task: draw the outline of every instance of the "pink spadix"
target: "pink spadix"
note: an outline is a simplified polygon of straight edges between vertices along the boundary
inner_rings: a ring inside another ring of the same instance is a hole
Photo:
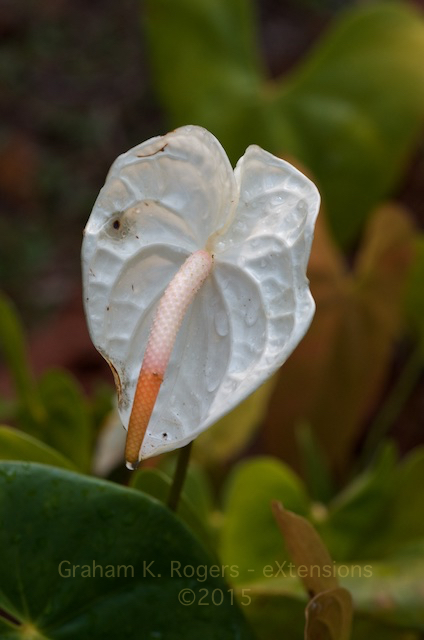
[[[189,256],[167,287],[159,303],[149,336],[136,388],[128,429],[125,454],[127,468],[134,469],[138,466],[139,454],[161,384],[163,380],[177,334],[187,310],[200,288],[211,271],[213,264],[213,258],[207,251],[199,250]]]

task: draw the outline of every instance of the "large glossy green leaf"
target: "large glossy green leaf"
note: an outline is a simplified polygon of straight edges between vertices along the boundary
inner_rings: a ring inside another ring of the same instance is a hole
[[[305,515],[309,512],[309,501],[302,483],[290,469],[277,460],[270,458],[256,458],[237,466],[229,480],[226,495],[223,528],[221,538],[221,557],[224,564],[237,565],[239,574],[236,578],[237,582],[250,581],[255,578],[259,579],[263,574],[265,567],[272,567],[273,571],[278,571],[277,563],[289,559],[281,542],[281,536],[275,524],[271,509],[271,502],[278,499],[289,510]],[[270,568],[267,573],[272,573]]]
[[[0,459],[5,460],[28,461],[42,463],[70,470],[77,471],[77,469],[67,458],[51,447],[31,436],[27,434],[6,426],[0,426]]]
[[[255,142],[275,153],[295,156],[307,166],[317,178],[328,209],[332,230],[339,241],[346,244],[355,239],[367,215],[378,202],[392,190],[403,171],[423,122],[424,108],[424,24],[420,14],[404,3],[373,3],[341,15],[306,59],[287,77],[270,81],[260,63],[252,10],[253,0],[185,0],[177,3],[173,0],[145,0],[144,20],[155,81],[172,127],[190,122],[208,127],[220,140],[235,162],[248,145]]]
[[[3,462],[0,467],[0,610],[9,614],[9,621],[0,613],[0,637],[4,640],[30,638],[34,640],[90,640],[116,638],[179,640],[186,639],[251,639],[252,635],[222,578],[209,575],[210,557],[179,521],[159,503],[134,490],[38,464]],[[179,603],[179,594],[185,589],[186,603],[191,596],[197,603],[190,606]],[[198,605],[202,596],[209,606]],[[212,603],[213,591],[219,606]]]

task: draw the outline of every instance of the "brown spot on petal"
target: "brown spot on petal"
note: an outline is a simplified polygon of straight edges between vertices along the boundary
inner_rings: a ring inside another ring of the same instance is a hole
[[[168,145],[168,143],[165,143],[162,147],[150,153],[144,154],[137,154],[137,157],[143,158],[146,157],[150,157],[155,155],[158,153],[163,152]]]

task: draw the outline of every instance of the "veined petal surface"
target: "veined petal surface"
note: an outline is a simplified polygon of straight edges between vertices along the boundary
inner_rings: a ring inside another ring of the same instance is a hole
[[[252,144],[238,163],[235,172],[239,190],[239,200],[233,224],[216,243],[216,263],[214,275],[227,308],[231,310],[229,321],[232,335],[231,354],[226,372],[211,409],[215,420],[225,414],[259,386],[284,363],[306,332],[314,315],[315,307],[306,275],[316,217],[320,207],[320,197],[315,184],[291,165]]]
[[[233,172],[225,152],[214,136],[200,127],[188,126],[141,144],[119,157],[112,166],[86,227],[82,253],[85,308],[91,336],[96,347],[111,365],[118,388],[120,414],[124,427],[128,425],[135,389],[155,310],[166,287],[189,254],[206,247],[214,256],[214,268],[189,308],[177,337],[139,456],[145,458],[182,446],[230,410],[252,392],[283,363],[304,334],[313,316],[314,306],[305,274],[320,197],[313,183],[290,165],[255,146],[249,147]]]

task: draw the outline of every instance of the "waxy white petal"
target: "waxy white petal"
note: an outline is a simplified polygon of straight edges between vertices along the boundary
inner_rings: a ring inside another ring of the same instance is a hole
[[[116,160],[100,193],[86,228],[83,249],[84,297],[90,333],[96,347],[113,367],[120,392],[119,409],[124,426],[128,426],[136,384],[155,310],[165,289],[189,254],[204,248],[214,255],[214,268],[189,308],[179,331],[141,450],[142,458],[183,446],[251,393],[285,361],[306,331],[313,316],[314,306],[305,274],[319,202],[319,194],[313,183],[290,165],[255,146],[249,147],[234,172],[222,147],[212,135],[200,127],[188,126],[139,145]]]

